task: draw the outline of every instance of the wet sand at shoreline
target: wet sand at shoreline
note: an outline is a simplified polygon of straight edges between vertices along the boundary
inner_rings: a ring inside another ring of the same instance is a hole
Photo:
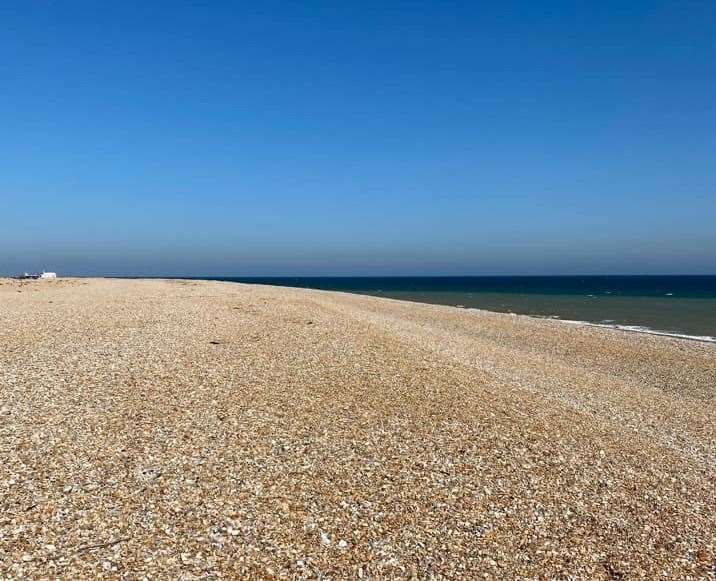
[[[339,578],[441,577],[528,577],[714,576],[716,545],[716,345],[488,312],[321,291],[198,281],[67,279],[21,283],[4,279],[0,287],[0,577],[158,576],[163,578],[238,577]]]

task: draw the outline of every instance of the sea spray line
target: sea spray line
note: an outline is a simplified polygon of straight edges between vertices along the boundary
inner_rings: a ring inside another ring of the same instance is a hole
[[[716,337],[710,336],[704,336],[675,333],[651,329],[643,326],[596,323],[585,321],[557,319],[551,319],[556,321],[570,324],[604,328],[624,331],[629,332],[639,333],[677,338],[685,339],[704,342],[716,342]]]

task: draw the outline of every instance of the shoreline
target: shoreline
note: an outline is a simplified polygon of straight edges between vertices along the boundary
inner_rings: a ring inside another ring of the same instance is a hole
[[[635,325],[623,324],[615,322],[605,323],[586,320],[570,319],[564,319],[557,315],[540,315],[509,311],[503,311],[467,306],[459,304],[455,305],[438,302],[430,302],[390,296],[374,292],[365,292],[346,290],[338,290],[296,286],[288,286],[275,284],[204,278],[132,277],[58,277],[55,281],[70,280],[92,280],[145,281],[198,281],[255,286],[260,287],[329,293],[336,293],[348,295],[371,297],[420,305],[424,304],[501,315],[526,317],[533,320],[544,321],[554,321],[576,326],[589,327],[635,334],[691,341],[702,343],[716,343],[716,335],[696,335],[653,328],[643,325]],[[31,284],[35,282],[46,283],[48,280],[22,280],[11,277],[0,277],[0,281],[5,280],[16,283]]]
[[[644,325],[633,325],[614,322],[607,323],[575,319],[564,319],[557,315],[540,315],[509,311],[504,311],[468,306],[416,300],[385,295],[380,292],[364,292],[348,290],[339,290],[297,286],[288,286],[263,282],[259,283],[236,280],[225,280],[221,278],[191,278],[143,277],[61,277],[52,280],[80,280],[157,281],[198,281],[256,286],[262,287],[332,293],[380,298],[414,304],[423,304],[503,315],[525,317],[535,320],[554,321],[576,326],[591,327],[641,335],[661,337],[706,343],[716,343],[716,335],[697,335],[654,328]],[[0,277],[0,281],[5,280],[17,283],[28,284],[48,282],[40,280],[22,280],[11,277]]]
[[[423,304],[502,315],[526,317],[535,320],[554,321],[579,326],[584,326],[631,333],[679,339],[704,343],[716,343],[716,336],[706,335],[694,335],[657,329],[639,325],[631,325],[615,323],[601,323],[584,320],[577,320],[563,319],[555,315],[537,315],[515,312],[508,312],[468,306],[413,300],[374,293],[345,290],[335,290],[296,286],[273,285],[266,283],[253,283],[238,281],[207,279],[127,279],[131,280],[200,280],[210,282],[223,282],[233,284],[244,284],[274,288],[284,288],[294,290],[344,294],[371,297],[414,304]]]
[[[716,343],[716,337],[712,336],[703,336],[683,334],[666,331],[657,330],[646,327],[629,325],[593,323],[594,322],[552,318],[551,320],[560,321],[564,323],[585,326],[607,329],[629,333],[633,333],[665,337],[707,343]]]

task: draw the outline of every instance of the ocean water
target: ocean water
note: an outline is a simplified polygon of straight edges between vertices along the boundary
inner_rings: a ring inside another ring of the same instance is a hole
[[[716,276],[496,276],[492,277],[200,277],[217,280],[341,291],[422,302],[562,319],[625,328],[629,330],[660,332],[710,340],[716,337]]]

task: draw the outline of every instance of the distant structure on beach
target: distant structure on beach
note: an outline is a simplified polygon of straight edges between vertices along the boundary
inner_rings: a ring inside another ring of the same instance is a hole
[[[35,279],[56,279],[58,275],[54,272],[50,272],[44,271],[39,274],[33,274],[26,272],[15,277],[15,278],[20,280]]]

